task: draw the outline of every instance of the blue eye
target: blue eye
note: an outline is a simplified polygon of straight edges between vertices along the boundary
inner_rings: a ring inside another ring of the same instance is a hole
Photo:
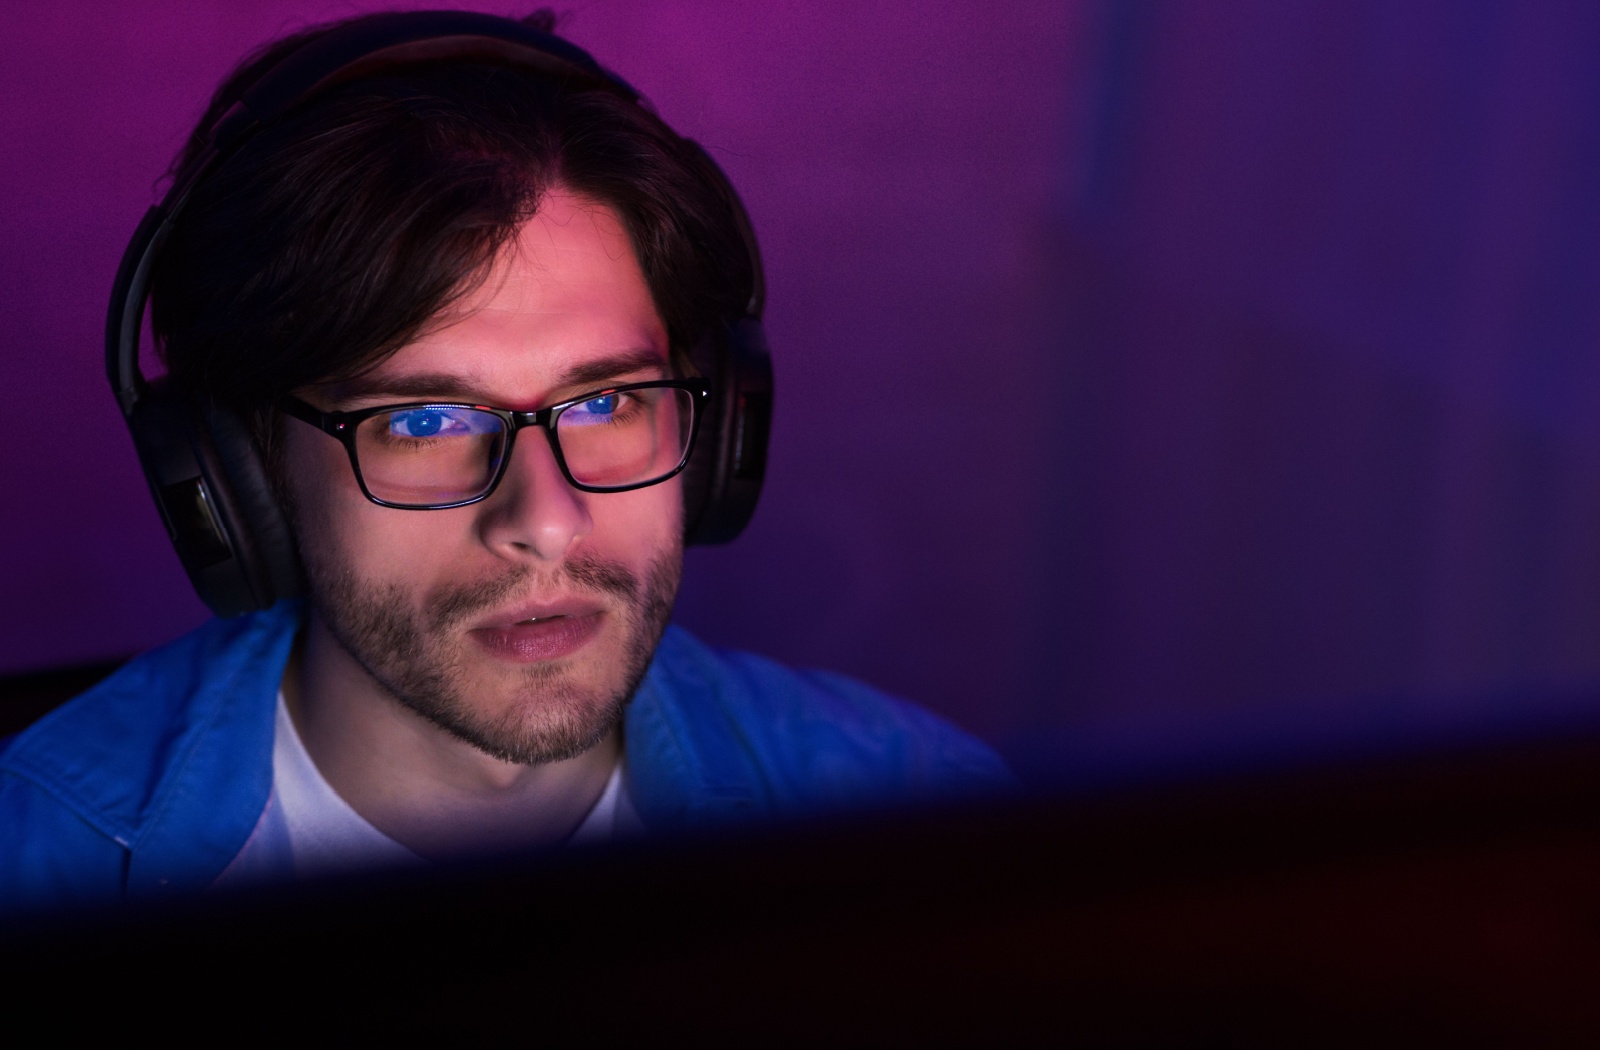
[[[444,422],[444,414],[437,410],[420,409],[393,414],[390,418],[390,429],[392,433],[408,437],[430,437],[438,434]]]
[[[592,416],[609,416],[615,413],[621,396],[615,394],[611,394],[591,399],[574,407],[575,411]]]

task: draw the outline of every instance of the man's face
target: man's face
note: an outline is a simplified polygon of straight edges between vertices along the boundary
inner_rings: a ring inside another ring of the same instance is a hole
[[[542,430],[522,430],[499,488],[479,503],[450,510],[398,510],[375,505],[362,496],[342,445],[307,425],[284,421],[285,476],[315,613],[343,650],[382,690],[453,735],[500,759],[530,764],[570,757],[596,745],[616,724],[664,629],[681,573],[681,491],[679,478],[625,493],[582,493],[565,482]],[[357,381],[298,392],[320,409],[345,410],[433,398],[530,411],[613,383],[668,377],[668,340],[624,228],[613,210],[558,188],[548,194],[479,288],[423,335]]]

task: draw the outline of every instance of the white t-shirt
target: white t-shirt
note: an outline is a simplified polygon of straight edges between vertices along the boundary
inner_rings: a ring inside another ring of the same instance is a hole
[[[292,880],[343,871],[424,865],[427,861],[371,824],[359,814],[327,783],[304,747],[280,691],[277,702],[272,767],[272,786],[267,803],[251,836],[213,885]],[[610,841],[631,834],[640,826],[623,784],[622,765],[619,761],[595,805],[566,841],[568,845]]]

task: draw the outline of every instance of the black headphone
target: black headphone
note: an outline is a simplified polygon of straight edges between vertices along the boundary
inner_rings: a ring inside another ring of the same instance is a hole
[[[301,592],[303,583],[294,541],[251,434],[236,413],[179,394],[161,378],[147,380],[139,371],[138,350],[153,263],[194,187],[252,136],[325,88],[404,65],[467,60],[517,66],[642,104],[639,93],[580,49],[529,24],[471,12],[408,12],[370,16],[326,31],[300,45],[260,75],[208,129],[206,145],[179,171],[163,201],[147,212],[126,249],[115,280],[107,328],[107,372],[161,515],[182,563],[201,599],[220,617],[262,609]],[[760,319],[765,289],[758,249],[744,207],[724,174],[696,143],[684,139],[731,212],[748,252],[752,286],[742,315],[728,319],[723,336],[696,350],[714,387],[684,479],[686,543],[725,543],[738,535],[753,514],[764,476],[773,394],[770,356]]]

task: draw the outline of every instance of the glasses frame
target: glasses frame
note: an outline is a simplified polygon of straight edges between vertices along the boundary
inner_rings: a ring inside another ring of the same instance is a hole
[[[608,493],[636,490],[666,481],[682,471],[692,455],[710,392],[709,381],[698,377],[630,383],[601,388],[535,410],[521,411],[469,403],[436,400],[387,404],[350,411],[325,412],[290,394],[280,398],[277,408],[285,414],[313,426],[343,443],[362,494],[375,505],[402,510],[444,510],[467,506],[488,498],[497,489],[511,460],[518,431],[531,426],[543,429],[555,460],[566,481],[579,492]],[[467,499],[437,504],[407,504],[388,501],[375,496],[368,487],[361,470],[356,445],[356,429],[363,420],[386,412],[428,408],[477,410],[498,416],[507,428],[507,442],[496,471],[482,493]],[[642,389],[677,389],[692,394],[690,431],[683,455],[672,471],[646,481],[617,486],[594,486],[577,481],[567,465],[557,433],[557,422],[565,410],[597,398]]]

